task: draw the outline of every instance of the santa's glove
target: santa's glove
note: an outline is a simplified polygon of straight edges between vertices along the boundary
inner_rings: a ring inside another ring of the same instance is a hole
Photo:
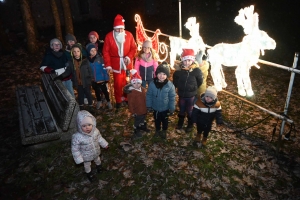
[[[150,113],[154,111],[151,107],[147,107],[147,112]]]

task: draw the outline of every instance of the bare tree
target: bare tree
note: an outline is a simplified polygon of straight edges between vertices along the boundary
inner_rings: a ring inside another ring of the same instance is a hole
[[[65,31],[67,35],[67,33],[74,34],[73,27],[72,15],[70,7],[69,0],[61,0],[64,12],[65,26]]]
[[[0,43],[2,50],[4,54],[13,52],[14,50],[12,46],[9,42],[8,36],[7,35],[4,30],[4,27],[2,26],[2,22],[0,18]]]
[[[64,41],[61,39],[63,39],[62,35],[61,24],[59,15],[57,5],[55,0],[50,0],[51,8],[52,8],[52,12],[54,20],[54,23],[56,36],[59,40]]]
[[[30,53],[34,53],[37,51],[38,47],[37,45],[36,34],[35,29],[36,31],[35,25],[31,12],[29,2],[29,0],[20,0],[20,5],[23,18],[23,22],[26,30],[27,40],[27,48]]]

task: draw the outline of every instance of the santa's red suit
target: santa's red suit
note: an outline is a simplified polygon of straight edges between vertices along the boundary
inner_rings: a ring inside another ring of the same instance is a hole
[[[114,93],[117,105],[123,101],[127,101],[126,97],[123,93],[123,87],[127,84],[126,79],[126,70],[129,70],[133,68],[133,60],[137,50],[137,47],[133,35],[128,31],[124,30],[125,32],[125,42],[121,44],[117,42],[115,35],[115,31],[112,31],[107,34],[104,41],[103,52],[104,63],[106,68],[112,68],[113,72],[114,82]],[[117,20],[122,16],[118,15],[116,16],[114,24],[114,28],[122,28],[122,22],[124,26],[124,21],[120,22]],[[123,59],[126,58],[130,60],[130,63],[126,66]],[[121,26],[117,26],[118,21],[121,25]]]

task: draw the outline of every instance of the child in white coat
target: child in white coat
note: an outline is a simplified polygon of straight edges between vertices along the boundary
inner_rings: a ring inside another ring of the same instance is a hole
[[[100,132],[96,127],[96,121],[95,117],[86,110],[78,111],[77,120],[77,127],[78,131],[72,136],[72,140],[71,149],[74,160],[76,164],[84,163],[84,167],[87,177],[91,183],[94,181],[94,177],[91,171],[91,161],[95,162],[98,173],[101,173],[102,169],[100,155],[101,152],[100,147],[107,149],[108,147],[108,142],[101,136]]]

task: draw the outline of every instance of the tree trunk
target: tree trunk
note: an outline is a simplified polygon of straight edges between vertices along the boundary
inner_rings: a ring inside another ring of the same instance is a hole
[[[51,8],[52,8],[52,12],[54,20],[54,24],[55,28],[56,37],[63,42],[62,32],[61,28],[61,24],[59,15],[57,5],[55,0],[50,0]]]
[[[30,53],[34,53],[36,52],[38,48],[37,43],[35,29],[36,31],[35,25],[31,12],[28,0],[20,0],[20,4],[22,13],[23,21],[26,30],[27,40],[27,48],[29,52]]]
[[[73,26],[72,15],[70,7],[69,0],[61,0],[62,2],[62,4],[64,12],[65,26],[65,30],[66,34],[69,33],[74,35]]]
[[[2,53],[4,54],[8,54],[13,52],[14,50],[14,49],[10,43],[9,42],[8,36],[7,35],[4,30],[4,27],[2,26],[2,22],[0,18],[0,45],[2,49]]]

